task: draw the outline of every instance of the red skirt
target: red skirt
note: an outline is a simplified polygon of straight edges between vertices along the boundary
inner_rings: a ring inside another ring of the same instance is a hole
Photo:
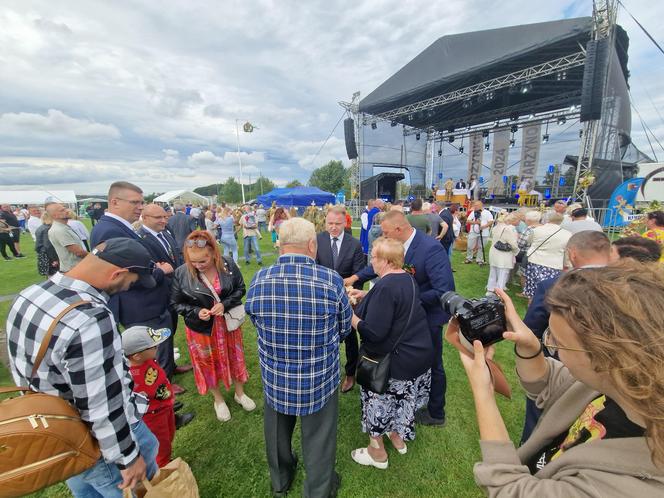
[[[231,331],[227,331],[225,317],[217,316],[214,321],[211,335],[200,334],[186,327],[186,335],[190,356],[192,362],[196,386],[200,394],[206,394],[209,388],[216,388],[221,382],[228,391],[234,381],[245,383],[248,379],[248,373],[246,367],[244,355],[242,333],[241,328]]]

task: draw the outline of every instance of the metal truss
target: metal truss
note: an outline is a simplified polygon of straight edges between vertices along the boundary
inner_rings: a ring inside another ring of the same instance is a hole
[[[593,163],[600,127],[600,120],[585,121],[581,140],[573,191],[571,199],[580,199],[592,211],[592,202],[587,192],[589,185],[579,180],[591,175]],[[599,0],[593,2],[593,40],[610,39],[610,47],[614,46],[615,27],[617,16],[617,0]],[[603,85],[603,94],[606,87],[610,72],[611,52],[609,53],[608,67]]]
[[[375,114],[377,118],[392,120],[398,117],[431,109],[453,102],[465,99],[488,92],[552,74],[568,69],[581,66],[585,63],[585,50],[560,58],[504,75],[460,89],[435,97],[404,106],[388,112]]]

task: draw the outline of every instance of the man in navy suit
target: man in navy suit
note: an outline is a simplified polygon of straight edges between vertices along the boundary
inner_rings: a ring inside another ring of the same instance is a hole
[[[142,225],[136,232],[142,240],[144,245],[149,251],[154,261],[168,264],[174,269],[182,264],[182,256],[177,247],[175,240],[166,229],[168,215],[160,205],[150,204],[144,207],[142,214]],[[175,373],[183,373],[192,369],[192,366],[176,366],[174,356],[173,340],[177,326],[178,318],[177,314],[170,308],[169,303],[173,273],[164,273],[164,277],[154,290],[154,299],[159,301],[163,307],[162,312],[148,324],[153,328],[167,327],[173,331],[168,340],[159,345],[157,353],[157,361],[169,377]]]
[[[431,387],[428,406],[416,413],[416,421],[425,425],[442,426],[446,423],[444,408],[445,402],[446,380],[442,356],[443,347],[442,326],[448,322],[450,317],[443,309],[440,303],[440,298],[444,292],[456,289],[448,256],[438,241],[414,229],[410,224],[403,213],[396,211],[390,211],[385,216],[381,224],[384,237],[396,239],[403,243],[405,252],[404,269],[412,273],[419,288],[421,301],[426,313],[435,353],[431,369]],[[377,277],[370,265],[343,281],[347,286],[360,282],[362,283]]]
[[[168,305],[170,294],[162,285],[166,276],[173,273],[174,268],[169,262],[157,262],[153,276],[157,282],[157,287],[153,289],[146,289],[136,286],[125,292],[116,294],[109,300],[109,306],[117,322],[126,328],[135,325],[144,325],[157,328],[167,327],[172,329],[173,321]],[[119,181],[112,184],[109,189],[108,198],[108,211],[99,220],[92,229],[90,240],[92,248],[111,238],[132,238],[138,240],[149,250],[151,249],[134,230],[132,225],[140,218],[144,205],[143,192],[139,187],[129,182]],[[173,392],[177,394],[184,390],[180,387],[173,383]]]
[[[365,258],[361,243],[351,235],[344,232],[346,217],[346,209],[341,206],[334,206],[328,210],[326,217],[326,231],[317,234],[317,248],[316,263],[336,271],[343,278],[349,277],[360,271],[365,265]],[[355,383],[355,374],[357,366],[359,346],[356,332],[352,329],[350,334],[345,339],[346,355],[345,378],[341,388],[342,393],[350,391]],[[357,288],[363,287],[356,284]]]

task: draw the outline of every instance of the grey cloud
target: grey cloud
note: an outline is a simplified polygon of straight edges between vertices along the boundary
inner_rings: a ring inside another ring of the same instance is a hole
[[[46,19],[40,18],[34,20],[34,25],[40,30],[49,32],[53,32],[59,34],[67,35],[71,35],[72,31],[67,24],[63,23],[59,23]]]

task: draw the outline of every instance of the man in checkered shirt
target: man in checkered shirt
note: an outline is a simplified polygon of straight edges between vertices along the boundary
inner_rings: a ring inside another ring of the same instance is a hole
[[[103,243],[65,274],[57,273],[47,281],[28,287],[17,296],[8,315],[7,330],[11,371],[17,386],[28,386],[36,391],[58,396],[70,402],[89,425],[100,446],[102,456],[95,466],[66,481],[75,497],[123,497],[122,488],[132,487],[146,477],[151,478],[157,470],[155,459],[158,445],[156,439],[141,420],[148,401],[132,392],[133,384],[122,350],[121,341],[113,316],[107,305],[109,294],[125,291],[137,280],[146,288],[156,284],[152,274],[154,265],[147,250],[137,240],[114,238]],[[55,329],[48,350],[33,379],[31,373],[41,342],[54,318],[69,305],[81,301],[90,302],[67,312]]]
[[[297,460],[291,449],[292,434],[298,417],[300,417],[302,449],[306,473],[303,496],[314,497],[336,496],[340,480],[334,469],[335,464],[340,371],[339,344],[350,331],[352,312],[341,278],[336,272],[315,263],[317,248],[316,234],[313,224],[301,218],[294,218],[283,223],[280,228],[280,256],[275,265],[261,270],[255,275],[247,295],[245,308],[257,329],[259,358],[263,381],[265,405],[264,424],[267,457],[271,478],[272,490],[276,496],[285,496],[294,480]]]

